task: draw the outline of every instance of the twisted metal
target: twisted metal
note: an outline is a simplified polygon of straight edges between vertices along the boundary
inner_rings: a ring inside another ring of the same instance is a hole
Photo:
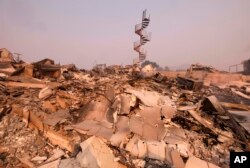
[[[146,58],[147,53],[145,49],[142,46],[146,44],[147,42],[151,40],[151,33],[149,33],[145,30],[148,26],[150,21],[150,16],[148,17],[146,17],[146,10],[143,11],[142,19],[142,23],[136,24],[135,27],[135,33],[139,35],[140,36],[140,40],[139,40],[135,42],[134,43],[134,50],[139,53],[139,62],[141,62],[145,60]]]

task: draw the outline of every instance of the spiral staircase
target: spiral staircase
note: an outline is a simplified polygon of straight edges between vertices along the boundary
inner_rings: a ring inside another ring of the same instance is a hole
[[[138,23],[140,24],[135,25],[135,33],[139,35],[140,36],[140,40],[139,40],[135,42],[134,43],[134,50],[139,53],[139,62],[141,62],[145,60],[146,58],[147,53],[145,49],[143,47],[147,42],[151,40],[151,33],[149,33],[145,30],[148,26],[150,21],[150,16],[148,17],[146,17],[146,10],[143,11],[142,19],[142,23]]]

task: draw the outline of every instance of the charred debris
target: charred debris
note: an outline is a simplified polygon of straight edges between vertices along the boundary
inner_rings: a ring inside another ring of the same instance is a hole
[[[10,52],[6,49],[0,49],[0,167],[31,167],[72,168],[89,167],[93,168],[130,167],[145,167],[149,168],[158,167],[192,168],[201,167],[229,167],[229,151],[249,151],[250,147],[249,137],[250,127],[250,87],[247,76],[225,73],[203,65],[193,65],[184,74],[174,74],[157,72],[149,65],[143,68],[134,65],[122,67],[118,66],[97,67],[89,71],[80,70],[73,65],[56,65],[52,59],[46,59],[30,64],[23,61],[16,62]]]

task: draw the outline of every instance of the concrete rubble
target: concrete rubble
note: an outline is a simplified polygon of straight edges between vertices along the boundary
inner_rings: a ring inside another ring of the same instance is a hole
[[[30,64],[23,61],[16,62],[11,53],[6,49],[0,49],[0,167],[30,167],[73,168],[90,167],[95,168],[116,167],[173,167],[177,168],[210,167],[229,167],[229,151],[250,151],[250,83],[246,80],[247,76],[233,82],[215,82],[212,77],[210,82],[208,76],[223,74],[214,68],[200,65],[192,65],[185,76],[168,76],[162,72],[158,73],[150,66],[142,68],[135,65],[121,66],[106,66],[96,67],[90,71],[77,69],[74,65],[56,65],[52,59],[46,59]],[[195,73],[201,71],[208,74],[200,78]]]

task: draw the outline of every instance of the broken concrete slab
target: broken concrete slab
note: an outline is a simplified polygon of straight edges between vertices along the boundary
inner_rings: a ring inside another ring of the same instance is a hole
[[[126,89],[126,91],[124,92],[130,93],[134,95],[139,99],[141,100],[141,101],[144,105],[152,107],[159,106],[167,104],[169,104],[168,100],[169,101],[170,99],[167,97],[169,96],[163,96],[156,92],[149,91],[143,90]],[[167,99],[168,101],[166,101]]]
[[[184,142],[182,143],[178,143],[177,146],[176,150],[179,152],[182,157],[187,158],[189,157],[190,150],[190,146],[188,142]]]
[[[138,136],[136,135],[135,135],[131,138],[133,139],[130,139],[126,146],[126,150],[130,152],[132,156],[134,156],[140,158],[146,158],[144,157],[148,156],[147,150],[147,146],[145,141],[140,140]]]
[[[143,107],[143,109],[139,111],[140,116],[142,117],[145,122],[154,125],[162,122],[163,118],[166,119],[170,119],[174,116],[175,112],[175,109],[173,107],[166,105],[159,107]]]
[[[202,168],[200,167],[205,168],[218,168],[220,167],[213,164],[200,159],[194,156],[191,156],[187,161],[185,167],[186,168]]]
[[[105,120],[109,122],[113,122],[114,118],[113,117],[113,112],[114,111],[110,110],[111,102],[107,99],[104,97],[100,97],[101,101],[92,101],[88,104],[86,106],[82,112],[82,114],[79,119],[79,121],[88,120],[93,120],[100,121]]]
[[[81,151],[77,156],[77,159],[82,167],[97,168],[101,167],[104,168],[116,168],[118,167],[118,163],[114,161],[115,159],[114,154],[113,156],[112,150],[99,138],[94,136],[90,138],[81,143],[80,145],[82,149],[82,153]]]
[[[121,95],[121,107],[120,114],[129,114],[131,105],[132,103],[132,97],[129,95]]]
[[[82,168],[78,160],[74,158],[69,158],[67,159],[63,159],[61,160],[58,168]]]
[[[136,167],[140,168],[144,168],[146,163],[144,160],[140,159],[134,159],[132,162],[135,166]]]
[[[166,154],[165,151],[166,146],[165,142],[161,141],[162,142],[154,141],[146,141],[147,151],[147,157],[152,158],[150,159],[155,159],[159,160],[164,161],[166,157],[165,154]]]
[[[162,140],[164,137],[166,130],[165,132],[164,123],[157,123],[159,124],[154,125],[144,122],[142,118],[141,117],[133,116],[135,117],[131,117],[129,121],[129,127],[131,131],[139,135],[145,140]]]
[[[132,106],[132,96],[127,94],[121,94],[123,95],[118,95],[116,98],[115,102],[113,103],[112,108],[117,110],[118,112],[118,114],[129,114],[131,106]]]
[[[180,154],[177,150],[173,150],[171,151],[170,152],[171,158],[173,166],[173,167],[180,168],[184,168],[185,166],[185,164],[183,160],[180,155]]]
[[[126,150],[130,152],[133,156],[140,158],[144,158],[147,157],[152,159],[156,159],[159,160],[164,161],[166,157],[165,156],[165,151],[166,145],[162,140],[161,142],[157,141],[144,141],[140,140],[140,137],[136,135],[134,135],[130,140],[126,146]]]
[[[145,140],[161,140],[164,138],[166,131],[164,124],[163,119],[168,119],[172,118],[175,112],[175,111],[171,106],[163,105],[165,106],[157,107],[143,107],[143,109],[139,111],[139,116],[133,116],[130,118],[129,127],[131,131],[139,135]]]
[[[125,132],[117,132],[113,134],[112,134],[109,140],[112,145],[117,147],[121,147],[126,143],[126,139],[128,134]]]
[[[124,116],[119,116],[117,120],[117,123],[115,125],[115,130],[116,128],[115,132],[112,135],[110,139],[111,144],[118,147],[121,145],[123,145],[126,140],[126,139],[130,132],[129,127],[129,118]]]
[[[115,125],[116,128],[118,132],[129,132],[129,118],[125,116],[119,116]]]
[[[148,149],[149,149],[146,142],[139,139],[137,143],[138,153],[138,157],[141,158],[145,158],[146,156],[149,157],[149,153]]]
[[[129,141],[126,145],[126,148],[125,149],[131,153],[131,155],[138,157],[139,153],[138,144],[137,146],[138,140],[141,138],[137,135],[134,135]],[[144,152],[144,149],[143,150]]]

